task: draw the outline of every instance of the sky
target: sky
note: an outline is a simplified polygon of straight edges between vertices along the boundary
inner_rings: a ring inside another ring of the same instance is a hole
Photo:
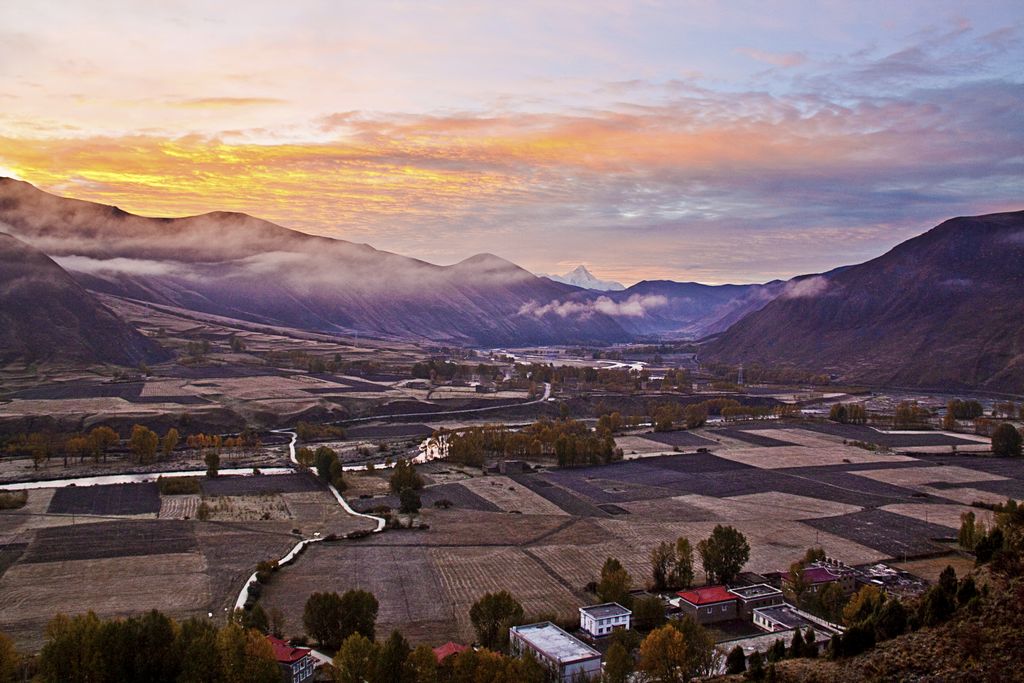
[[[622,2],[610,0],[486,2],[202,1],[124,2],[0,2],[0,171],[61,195],[108,203],[142,215],[179,216],[218,210],[243,211],[301,231],[338,237],[446,265],[483,251],[499,255],[535,272],[564,272],[583,263],[599,277],[629,283],[645,279],[760,282],[864,261],[952,216],[1024,209],[1024,6],[1019,0],[871,2]]]

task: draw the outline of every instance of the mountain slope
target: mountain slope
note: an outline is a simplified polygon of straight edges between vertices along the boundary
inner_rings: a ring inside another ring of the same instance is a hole
[[[603,291],[621,291],[626,288],[619,282],[601,280],[597,278],[584,266],[580,265],[570,272],[563,275],[539,275],[555,282],[566,284],[588,290]]]
[[[533,303],[566,297],[579,289],[539,278],[502,259],[485,253],[446,268],[379,250],[369,246],[296,232],[243,214],[215,213],[176,219],[139,217],[109,206],[56,197],[19,181],[0,179],[0,218],[13,234],[49,254],[86,287],[96,291],[242,319],[322,331],[483,345],[551,344],[581,341],[622,341],[630,337],[611,315],[565,316],[531,309]]]
[[[1020,296],[1024,282],[1024,211],[952,219],[868,262],[789,284],[780,296],[757,312],[751,313],[702,348],[700,359],[734,363],[746,362],[787,363],[813,370],[830,371],[849,381],[891,385],[942,388],[974,387],[1019,393],[1024,387],[1024,299]]]
[[[51,259],[41,252],[5,233],[0,233],[0,362],[23,361],[69,361],[91,363],[100,362],[132,366],[144,361],[163,359],[168,354],[120,319],[85,290]]]

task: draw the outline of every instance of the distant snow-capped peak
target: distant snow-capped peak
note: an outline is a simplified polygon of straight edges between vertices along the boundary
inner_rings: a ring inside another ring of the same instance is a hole
[[[558,282],[579,287],[590,290],[603,291],[620,291],[626,288],[618,282],[601,280],[597,278],[587,270],[586,266],[581,265],[564,275],[554,275],[540,274],[540,276]]]

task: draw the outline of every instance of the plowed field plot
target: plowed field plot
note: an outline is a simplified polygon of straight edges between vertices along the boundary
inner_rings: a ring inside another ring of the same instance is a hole
[[[523,514],[566,515],[567,513],[551,502],[505,476],[489,476],[467,479],[460,484],[493,504],[505,512],[517,511]]]
[[[918,555],[933,552],[940,547],[930,539],[948,538],[954,534],[948,527],[877,509],[872,509],[847,515],[810,520],[805,523],[818,529],[846,538],[895,558]]]
[[[378,640],[397,627],[412,642],[425,642],[435,645],[450,639],[461,640],[462,636],[455,627],[455,614],[427,550],[423,548],[393,547],[346,543],[311,546],[297,563],[279,571],[264,592],[261,603],[266,610],[276,606],[284,612],[289,634],[297,635],[303,633],[302,620],[304,602],[314,592],[360,589],[372,592],[379,602],[377,632]]]
[[[207,563],[212,607],[212,611],[222,612],[224,607],[232,607],[243,584],[253,572],[256,564],[264,560],[277,559],[294,546],[298,538],[288,532],[295,522],[260,522],[249,525],[210,522],[195,524],[195,531],[200,549]],[[304,556],[298,563],[304,562]]]
[[[537,476],[525,475],[517,475],[509,477],[519,484],[528,488],[535,493],[557,506],[565,512],[571,515],[597,517],[608,516],[605,512],[599,509],[594,505],[566,490]]]
[[[918,455],[914,457],[923,465],[934,465],[955,466],[1015,479],[1024,480],[1024,459],[1008,457],[1008,458],[969,456],[931,455]]]
[[[574,594],[545,570],[541,564],[518,548],[436,548],[428,551],[445,591],[445,602],[452,608],[462,642],[470,642],[475,638],[468,614],[472,604],[486,593],[507,590],[518,599],[527,615],[556,614],[563,618],[577,616],[580,603]]]
[[[389,387],[360,379],[345,377],[341,377],[328,374],[317,374],[311,376],[337,386],[333,388],[321,387],[306,390],[312,393],[325,393],[329,391],[337,391],[338,388],[354,391],[367,392],[380,392],[387,391]]]
[[[295,474],[269,475],[259,476],[225,476],[212,479],[205,478],[200,482],[204,494],[210,496],[226,496],[321,491],[324,487],[311,474],[305,473]]]
[[[946,491],[954,492],[958,489],[969,487],[999,496],[1004,499],[1011,498],[1018,500],[1024,499],[1024,482],[1012,479],[1005,480],[972,482],[968,485],[952,483],[934,483],[929,490],[937,491],[940,496],[945,495]]]
[[[28,543],[8,543],[0,546],[0,577],[19,559],[27,548]]]
[[[454,509],[440,510],[424,508],[420,515],[430,526],[429,532],[407,531],[391,531],[373,537],[375,545],[428,546],[507,546],[529,544],[545,538],[575,521],[564,516],[515,515],[502,512],[484,512]]]
[[[989,526],[993,523],[993,515],[992,511],[962,505],[946,504],[896,504],[883,507],[882,509],[888,512],[907,516],[934,524],[945,526],[951,529],[958,530],[961,524],[960,515],[966,512],[971,512],[979,519]]]
[[[161,504],[157,484],[153,483],[137,483],[79,487],[69,487],[57,489],[54,493],[48,509],[49,513],[104,515],[131,515],[153,513],[159,513]]]
[[[976,470],[953,466],[934,466],[894,470],[865,470],[857,472],[856,476],[869,478],[875,480],[910,488],[930,484],[939,486],[945,484],[956,485],[989,481],[1004,480],[1001,476]]]
[[[902,448],[920,446],[934,446],[977,445],[976,441],[958,437],[943,433],[925,434],[885,433],[863,425],[844,425],[836,423],[814,423],[799,425],[801,429],[840,437],[845,439],[863,441],[877,444],[891,448]]]
[[[730,472],[740,470],[751,470],[751,466],[707,453],[672,455],[645,459],[642,464],[645,466],[654,467],[686,473],[701,473]]]
[[[742,448],[722,450],[718,451],[718,455],[727,459],[765,469],[780,469],[802,467],[814,467],[875,462],[884,463],[878,467],[886,467],[895,462],[914,462],[912,457],[875,452],[851,446],[845,446],[840,444],[829,447],[819,447],[811,448],[800,446],[761,448]]]
[[[177,520],[119,521],[47,528],[38,530],[21,563],[36,563],[190,552],[198,547],[191,523]]]
[[[91,610],[104,618],[121,617],[157,609],[177,619],[206,614],[210,607],[209,584],[204,560],[197,552],[143,557],[124,557],[41,563],[20,563],[10,569],[0,580],[0,630],[9,634],[21,648],[32,650],[41,647],[46,625],[57,613],[76,614]]]
[[[200,499],[199,495],[177,495],[175,496],[167,496],[162,499],[161,508],[158,516],[162,519],[195,519]]]
[[[346,436],[350,439],[412,438],[423,438],[431,436],[434,430],[429,426],[422,424],[397,424],[393,425],[373,425],[352,427],[346,429]]]
[[[123,383],[100,383],[85,381],[72,381],[47,385],[21,390],[9,395],[10,398],[17,398],[27,400],[50,400],[96,398],[122,398],[130,401],[138,398],[142,391],[143,383],[139,382]]]
[[[706,447],[719,445],[718,443],[710,439],[699,436],[687,431],[675,431],[671,432],[653,432],[640,435],[642,438],[671,446],[690,447]]]
[[[794,443],[785,441],[760,434],[756,434],[751,432],[738,429],[717,429],[714,433],[746,443],[756,446],[766,448],[770,447],[791,446],[795,445]]]
[[[451,483],[427,487],[420,491],[421,501],[424,507],[431,507],[437,502],[446,500],[452,503],[452,508],[483,511],[488,512],[500,512],[501,508],[458,483]],[[399,506],[398,496],[393,495],[366,499],[356,499],[348,501],[354,509],[364,512],[381,505],[385,505],[393,509],[397,510]]]

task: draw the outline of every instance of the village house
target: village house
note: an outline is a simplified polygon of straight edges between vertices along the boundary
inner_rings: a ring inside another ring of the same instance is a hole
[[[857,590],[858,571],[837,561],[826,560],[811,564],[803,568],[802,579],[807,591],[813,594],[817,593],[827,585],[831,583],[838,583],[844,595],[851,595]],[[792,578],[786,573],[781,576],[783,587],[792,589]]]
[[[783,592],[772,586],[765,584],[732,588],[728,591],[737,597],[738,603],[738,617],[745,619],[751,619],[755,609],[783,604]]]
[[[614,602],[579,608],[580,616],[580,627],[582,631],[595,638],[607,636],[620,629],[629,629],[631,625],[631,611],[619,604]]]
[[[449,641],[440,646],[433,648],[433,652],[439,664],[449,657],[456,654],[469,650],[469,646],[460,644],[450,641]]]
[[[714,623],[736,619],[738,615],[738,598],[723,585],[715,585],[677,592],[678,604],[681,614],[692,616],[700,624]]]
[[[509,632],[511,652],[517,656],[524,656],[528,651],[543,665],[550,669],[555,675],[557,680],[563,683],[576,683],[579,679],[592,681],[600,678],[602,669],[602,656],[599,652],[550,622],[543,622],[534,624],[512,627]]]
[[[292,647],[287,641],[271,636],[266,636],[273,649],[275,659],[282,671],[282,680],[288,683],[300,683],[311,679],[314,673],[315,663],[310,649]]]

